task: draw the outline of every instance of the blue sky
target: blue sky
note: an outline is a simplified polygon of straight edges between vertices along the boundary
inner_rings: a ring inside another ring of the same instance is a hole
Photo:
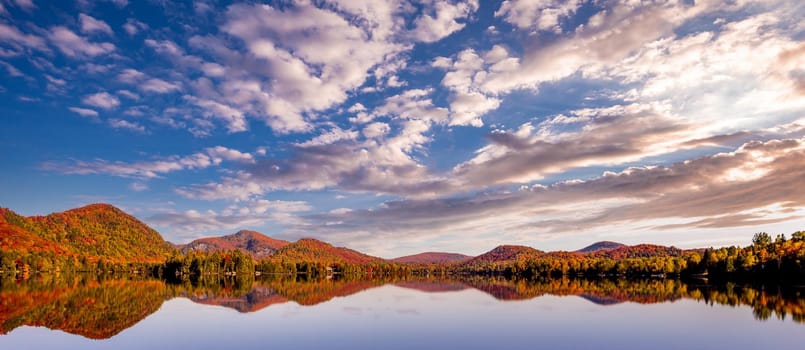
[[[251,228],[289,241],[310,236],[388,258],[432,249],[478,254],[502,243],[530,245],[544,250],[576,249],[598,240],[666,244],[688,247],[746,244],[754,231],[788,233],[804,228],[805,191],[800,184],[805,173],[805,82],[804,6],[799,1],[553,1],[549,0],[471,1],[298,1],[260,3],[128,1],[17,1],[0,1],[0,205],[27,215],[41,215],[96,202],[113,203],[153,226],[174,243]]]

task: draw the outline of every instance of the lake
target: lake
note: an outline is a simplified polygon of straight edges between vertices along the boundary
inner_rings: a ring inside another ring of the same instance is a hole
[[[433,349],[759,349],[794,349],[805,342],[805,289],[762,286],[714,285],[658,279],[637,281],[615,280],[512,280],[479,276],[447,279],[405,278],[346,278],[305,281],[303,277],[271,276],[262,278],[166,282],[142,278],[117,278],[81,275],[75,276],[36,276],[28,280],[1,279],[0,294],[0,349]]]

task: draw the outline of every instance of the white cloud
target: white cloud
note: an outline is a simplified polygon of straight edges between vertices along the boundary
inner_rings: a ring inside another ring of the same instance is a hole
[[[226,73],[226,67],[216,63],[207,62],[202,65],[201,69],[204,73],[206,75],[210,77],[224,77]]]
[[[379,85],[398,87],[405,83],[394,73],[404,66],[405,61],[395,58],[397,54],[411,48],[410,44],[397,42],[404,37],[398,33],[403,30],[402,5],[389,1],[355,1],[326,4],[299,3],[285,7],[239,4],[228,7],[222,31],[241,42],[248,51],[239,53],[228,40],[209,36],[205,37],[197,36],[190,39],[191,47],[205,51],[215,57],[215,62],[200,62],[196,68],[215,80],[205,81],[201,79],[194,84],[196,101],[209,101],[206,105],[225,105],[241,114],[261,120],[278,133],[303,132],[311,131],[313,127],[309,120],[319,112],[338,105],[346,100],[350,93],[365,83],[371,73],[375,76]]]
[[[280,212],[302,212],[309,211],[313,209],[307,202],[301,201],[288,201],[272,200],[260,199],[248,204],[250,211],[256,213],[261,214],[270,210]]]
[[[533,28],[544,31],[549,30],[554,32],[561,33],[560,19],[565,18],[575,13],[584,1],[580,0],[507,0],[502,3],[500,7],[495,13],[495,17],[504,17],[505,21],[521,29],[529,29]]]
[[[10,76],[17,77],[23,77],[27,76],[14,66],[6,62],[0,61],[0,66],[3,66],[6,70]]]
[[[91,109],[76,107],[70,107],[67,109],[84,117],[98,118],[99,114],[97,111]]]
[[[778,29],[779,16],[775,14],[762,14],[720,25],[718,31],[697,33],[679,38],[666,38],[654,41],[637,50],[626,60],[610,65],[590,65],[583,70],[585,75],[595,78],[619,79],[626,83],[639,82],[643,86],[631,97],[643,101],[667,100],[677,107],[676,112],[689,120],[708,121],[713,132],[733,131],[775,125],[783,120],[777,118],[805,108],[805,100],[798,98],[796,75],[805,62],[805,56],[794,54],[791,59],[781,60],[787,52],[794,52],[803,45]]]
[[[364,136],[369,139],[381,137],[385,135],[391,131],[390,127],[388,124],[381,122],[375,122],[369,124],[365,126],[362,132]]]
[[[453,177],[462,182],[470,183],[469,188],[484,187],[496,184],[526,183],[541,179],[548,174],[562,173],[570,169],[596,165],[611,165],[634,161],[653,155],[662,154],[680,149],[682,143],[697,137],[694,124],[684,124],[667,112],[668,106],[632,104],[624,106],[619,105],[603,108],[577,110],[571,113],[572,117],[560,115],[535,127],[530,123],[523,124],[516,130],[495,130],[488,137],[490,143],[477,151],[475,157],[453,168]]]
[[[474,86],[486,93],[499,94],[519,89],[535,89],[545,82],[557,81],[569,77],[589,65],[605,65],[614,64],[627,58],[633,51],[662,37],[673,35],[673,29],[687,20],[705,12],[721,7],[727,8],[731,5],[705,1],[693,4],[679,3],[617,3],[591,18],[595,23],[580,26],[570,33],[544,45],[528,45],[522,57],[513,57],[504,64],[497,64],[487,69],[474,69],[484,74],[475,75]]]
[[[106,92],[100,92],[93,94],[87,95],[82,98],[82,101],[84,104],[108,110],[117,108],[120,104],[120,100],[116,97]]]
[[[464,28],[465,23],[460,23],[456,20],[465,20],[474,13],[478,9],[479,5],[477,0],[470,0],[466,1],[425,1],[425,8],[422,15],[414,20],[414,27],[412,35],[417,41],[430,43],[443,39],[451,34]]]
[[[372,210],[356,210],[306,216],[304,223],[288,232],[302,232],[311,225],[320,228],[320,233],[335,241],[361,242],[374,247],[392,239],[396,245],[436,238],[448,242],[457,249],[485,250],[490,247],[477,247],[491,231],[495,233],[490,246],[503,242],[532,244],[537,241],[560,237],[564,241],[573,235],[613,237],[612,230],[644,241],[652,234],[655,240],[659,232],[673,229],[673,237],[677,239],[692,232],[697,237],[723,227],[750,227],[754,230],[762,230],[769,225],[799,218],[805,207],[805,194],[800,180],[805,174],[805,138],[747,143],[735,151],[700,158],[665,166],[630,168],[618,173],[608,172],[598,178],[562,182],[515,191],[485,192],[464,197],[392,201]],[[748,165],[764,170],[767,175],[761,178],[753,177],[724,181],[724,176]],[[734,228],[725,235],[734,235]]]
[[[44,39],[36,35],[24,33],[17,28],[0,23],[0,41],[16,46],[21,45],[25,47],[33,48],[42,51],[46,51],[47,47]]]
[[[304,147],[321,146],[331,144],[344,140],[355,140],[358,136],[358,132],[353,130],[345,130],[335,127],[330,130],[322,133],[312,139],[296,144],[300,147]]]
[[[147,76],[145,74],[135,69],[128,68],[122,70],[116,78],[120,81],[129,84],[135,84]]]
[[[146,133],[145,127],[136,122],[129,121],[120,119],[108,119],[108,123],[112,128],[119,129],[124,129],[135,132],[140,133]]]
[[[450,99],[450,125],[466,125],[478,127],[483,126],[482,116],[488,112],[499,107],[501,100],[488,93],[484,93],[478,86],[478,80],[483,79],[484,75],[479,73],[484,69],[485,61],[472,49],[466,49],[458,54],[452,62],[442,61],[433,63],[437,67],[450,67],[440,83],[452,92]],[[504,62],[507,54],[504,48],[496,45],[486,56],[492,60],[486,64],[493,63],[489,69],[495,69]]]
[[[132,100],[138,100],[141,98],[140,95],[129,90],[119,90],[118,89],[117,94],[125,97]]]
[[[56,78],[52,76],[45,74],[44,76],[50,84],[56,85],[58,86],[62,86],[66,85],[67,82],[65,80]]]
[[[19,7],[29,12],[37,8],[37,7],[32,0],[14,0],[14,3]]]
[[[187,95],[183,97],[201,108],[205,117],[219,119],[225,123],[227,130],[231,133],[246,131],[249,128],[244,113],[239,110],[232,107],[212,100],[200,99]]]
[[[184,197],[209,200],[246,200],[274,190],[319,190],[330,187],[337,187],[345,190],[384,193],[402,193],[414,195],[427,195],[435,191],[436,179],[412,157],[411,153],[422,149],[422,145],[430,140],[423,134],[429,130],[431,123],[424,120],[403,120],[399,131],[381,143],[371,140],[361,142],[353,139],[358,133],[352,130],[342,135],[339,131],[308,144],[295,146],[291,158],[267,159],[260,160],[253,166],[218,181],[178,188],[176,192]],[[339,142],[329,143],[335,139]]]
[[[72,57],[91,57],[110,53],[116,50],[114,45],[106,42],[98,43],[89,42],[86,38],[80,36],[63,26],[57,26],[50,29],[48,37],[52,44],[58,48],[66,55]]]
[[[82,13],[83,14],[79,14],[79,20],[81,27],[81,31],[84,33],[90,34],[94,32],[99,32],[104,33],[110,35],[114,34],[111,28],[107,23],[103,21]]]
[[[268,222],[284,224],[300,224],[301,220],[290,213],[307,211],[313,208],[305,202],[297,201],[284,201],[260,199],[229,206],[220,211],[209,210],[202,212],[194,210],[189,210],[182,212],[172,210],[165,213],[157,214],[146,219],[149,224],[166,227],[177,233],[193,233],[195,238],[200,237],[199,233],[214,232],[221,234],[220,230],[238,230],[250,227],[259,227]]]
[[[172,56],[182,56],[185,51],[174,42],[169,40],[163,40],[159,41],[151,39],[145,39],[145,44],[153,49],[157,52],[165,54]]]
[[[123,26],[124,30],[131,36],[135,35],[140,32],[148,29],[150,27],[144,23],[130,17]]]
[[[221,164],[223,160],[244,163],[253,163],[253,155],[220,146],[206,148],[204,151],[185,156],[172,156],[150,161],[128,162],[117,161],[113,162],[102,159],[97,159],[89,162],[77,160],[68,163],[46,162],[42,164],[42,169],[68,174],[78,174],[82,175],[93,174],[99,174],[138,179],[159,178],[163,174],[184,170],[202,169]],[[120,124],[122,128],[130,128]],[[121,120],[112,120],[118,122]]]
[[[348,112],[354,113],[361,112],[366,110],[366,108],[363,104],[359,103],[355,103],[355,104],[351,106],[348,110]]]
[[[137,85],[144,92],[149,92],[158,93],[162,94],[181,90],[181,86],[175,83],[168,82],[158,78],[151,78]]]
[[[406,119],[417,120],[422,120],[428,123],[446,123],[448,115],[448,109],[435,106],[429,95],[434,91],[431,89],[410,89],[396,95],[386,98],[383,104],[375,108],[371,114],[372,118],[380,116],[393,116]]]
[[[129,187],[132,191],[139,192],[145,191],[145,190],[149,189],[148,185],[144,183],[140,182],[134,182],[130,184]]]
[[[255,163],[254,156],[251,154],[228,148],[221,146],[215,146],[217,147],[208,148],[206,151],[208,155],[212,158],[214,163],[219,164],[223,160],[239,162],[244,163]]]

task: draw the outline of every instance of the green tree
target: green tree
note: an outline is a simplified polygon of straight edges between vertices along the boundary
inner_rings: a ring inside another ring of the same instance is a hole
[[[770,235],[768,233],[764,232],[759,232],[754,235],[754,236],[752,240],[753,245],[757,247],[758,248],[765,248],[772,244],[772,239]]]

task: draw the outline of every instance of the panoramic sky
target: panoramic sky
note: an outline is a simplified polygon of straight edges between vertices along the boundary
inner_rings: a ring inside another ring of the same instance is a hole
[[[805,5],[800,1],[616,1],[598,0],[420,1],[390,0],[227,2],[1,0],[0,5],[0,204],[24,215],[41,215],[98,202],[111,203],[140,218],[174,243],[251,228],[288,241],[310,236],[387,258],[424,251],[448,251],[477,255],[501,243],[529,245],[544,250],[574,250],[598,240],[675,245],[682,248],[747,244],[754,232],[788,233],[805,228],[805,39]]]

